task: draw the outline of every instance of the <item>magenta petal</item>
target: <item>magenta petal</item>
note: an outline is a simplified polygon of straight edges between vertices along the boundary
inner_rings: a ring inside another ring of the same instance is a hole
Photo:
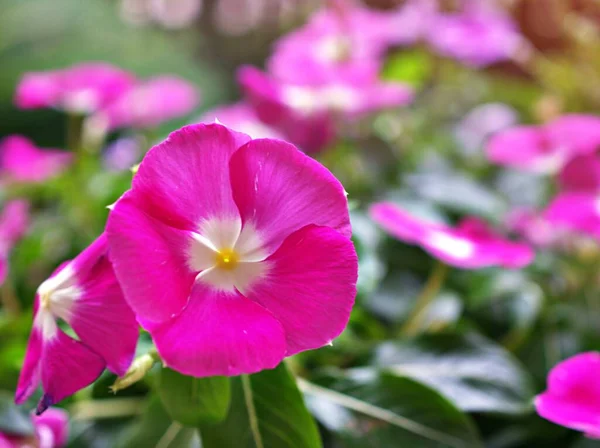
[[[589,154],[576,157],[566,164],[560,173],[558,179],[562,188],[569,191],[592,192],[592,193],[600,191],[600,158],[595,154]]]
[[[69,337],[59,329],[54,337],[44,343],[43,352],[40,365],[42,386],[45,393],[38,404],[36,413],[40,415],[50,406],[71,395],[94,382],[105,368],[105,361],[97,354],[80,342]]]
[[[36,428],[36,432],[38,439],[40,442],[40,448],[58,448],[66,445],[68,438],[68,415],[64,410],[52,408],[47,410],[43,415],[37,416],[33,416],[33,422]],[[44,445],[47,440],[48,444]]]
[[[106,360],[108,369],[120,376],[125,374],[133,359],[139,334],[137,321],[131,309],[126,303],[121,289],[107,255],[100,257],[94,266],[81,281],[82,295],[75,303],[71,311],[72,315],[69,323],[82,342],[92,349]]]
[[[558,195],[550,204],[544,214],[546,220],[557,227],[583,233],[600,240],[600,201],[596,194],[589,193],[567,192]]]
[[[307,226],[289,236],[275,253],[266,261],[270,267],[268,275],[263,282],[258,282],[248,293],[249,298],[259,303],[272,313],[281,323],[285,331],[287,346],[286,356],[305,350],[318,348],[329,343],[343,331],[347,324],[356,294],[356,286],[358,266],[357,256],[351,241],[333,229],[325,227]]]
[[[247,135],[234,132],[221,125],[215,124],[199,124],[187,126],[171,134],[167,140],[151,149],[143,160],[133,181],[132,195],[136,198],[136,203],[152,216],[169,225],[190,230],[197,230],[203,220],[215,217],[222,219],[239,217],[239,213],[233,200],[228,170],[224,169],[235,151],[250,139]]]
[[[41,72],[37,73],[33,72],[24,75],[17,85],[15,97],[14,101],[16,106],[21,109],[32,109],[50,107],[58,100],[61,90],[59,77],[57,73],[51,72]]]
[[[222,375],[228,376],[252,373],[276,367],[285,355],[286,347],[284,331],[281,325],[267,310],[236,292],[218,291],[198,281],[194,286],[188,306],[176,317],[152,333],[158,351],[167,366],[184,374],[199,377]]]
[[[31,331],[26,351],[24,362],[20,374],[15,396],[15,402],[20,405],[28,399],[39,385],[40,381],[40,361],[42,354],[42,338],[39,330],[34,326]]]
[[[138,208],[132,199],[133,193],[129,192],[117,202],[108,219],[106,231],[110,249],[110,255],[116,275],[119,280],[127,301],[136,315],[140,324],[148,330],[154,324],[162,322],[179,313],[186,305],[196,273],[187,268],[186,254],[188,249],[189,240],[187,233],[168,226],[146,214]]]
[[[264,139],[251,141],[243,147],[232,157],[230,166],[233,194],[244,223],[251,222],[259,231],[267,249],[271,253],[293,232],[309,224],[328,226],[337,230],[348,239],[351,235],[347,201],[344,190],[339,181],[322,165],[302,153],[293,146],[281,141]]]
[[[369,214],[372,219],[389,233],[402,241],[409,243],[417,243],[424,236],[423,224],[420,220],[416,219],[394,204],[389,202],[380,202],[372,205],[369,210]]]
[[[590,352],[576,355],[560,363],[553,368],[548,377],[548,389],[536,398],[535,402],[536,410],[540,416],[560,425],[584,432],[592,436],[597,437],[600,425],[600,388],[597,379],[600,374],[600,353]]]

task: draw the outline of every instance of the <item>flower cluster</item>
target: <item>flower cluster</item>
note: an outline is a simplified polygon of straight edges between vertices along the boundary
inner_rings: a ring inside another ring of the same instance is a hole
[[[595,116],[571,114],[562,116],[544,125],[516,126],[498,133],[491,138],[487,145],[487,155],[492,162],[528,172],[555,176],[556,183],[559,191],[544,211],[519,210],[511,216],[511,223],[514,229],[526,236],[533,237],[538,244],[551,244],[561,238],[565,233],[578,234],[598,240],[600,236],[600,200],[598,195],[600,188],[600,118]]]

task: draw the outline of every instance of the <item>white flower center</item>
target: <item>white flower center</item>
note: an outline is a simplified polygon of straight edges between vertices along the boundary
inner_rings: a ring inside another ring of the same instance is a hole
[[[74,270],[69,264],[63,269],[57,275],[44,281],[39,287],[37,292],[40,299],[39,309],[34,324],[42,332],[43,338],[47,340],[53,338],[56,334],[58,328],[56,322],[57,317],[68,323],[70,319],[73,305],[81,296],[82,292],[75,282],[77,281]]]
[[[218,289],[231,291],[236,289],[243,294],[249,289],[256,280],[265,275],[268,270],[268,265],[265,260],[268,254],[264,251],[261,237],[257,231],[251,223],[246,223],[242,229],[240,219],[212,219],[203,222],[199,227],[198,232],[192,232],[187,255],[189,268],[198,272],[196,280],[210,285]]]
[[[427,237],[427,243],[431,246],[452,256],[461,259],[466,259],[471,257],[475,250],[474,245],[469,241],[463,238],[453,236],[443,232],[438,231],[434,231]]]

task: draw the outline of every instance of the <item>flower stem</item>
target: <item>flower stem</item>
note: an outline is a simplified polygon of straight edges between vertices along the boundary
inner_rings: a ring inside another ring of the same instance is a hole
[[[448,266],[443,263],[438,261],[433,268],[425,285],[416,300],[413,308],[409,316],[400,330],[400,334],[406,336],[413,336],[417,334],[421,325],[426,312],[430,305],[437,295],[443,285],[448,272]]]
[[[245,402],[247,409],[249,418],[249,422],[256,448],[264,448],[262,438],[259,427],[258,420],[254,403],[253,398],[252,385],[251,387],[250,379],[248,375],[242,375],[241,378],[244,395]]]

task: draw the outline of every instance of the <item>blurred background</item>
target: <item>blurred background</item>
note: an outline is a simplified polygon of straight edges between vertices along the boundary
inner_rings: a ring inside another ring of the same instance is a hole
[[[358,369],[372,369],[377,363],[373,355],[386,341],[403,341],[406,356],[430,371],[443,362],[474,363],[474,371],[440,385],[425,374],[407,374],[415,384],[370,383],[359,398],[370,402],[388,393],[399,401],[379,406],[450,432],[463,441],[453,445],[428,440],[401,428],[327,402],[326,397],[306,394],[326,447],[389,447],[590,448],[600,444],[538,418],[532,408],[533,396],[544,389],[549,368],[570,355],[600,348],[599,251],[597,236],[575,235],[557,245],[539,243],[540,231],[519,229],[509,220],[515,210],[542,210],[559,188],[555,177],[491,163],[484,150],[489,136],[518,124],[544,125],[567,113],[596,114],[600,107],[600,2],[593,0],[482,0],[478,5],[492,8],[517,30],[519,42],[507,56],[478,63],[441,50],[432,43],[433,30],[403,38],[385,49],[379,79],[411,87],[415,96],[410,104],[373,111],[367,117],[342,123],[334,136],[314,151],[303,148],[337,175],[349,193],[355,240],[360,260],[359,296],[349,327],[334,347],[298,355],[289,362],[298,376],[352,395],[352,387],[344,388]],[[107,134],[99,149],[77,156],[77,169],[35,184],[2,178],[0,197],[4,204],[23,197],[29,202],[30,224],[7,257],[10,270],[1,290],[0,331],[0,432],[14,427],[24,418],[11,404],[31,324],[31,308],[36,288],[60,263],[75,256],[103,230],[109,206],[130,186],[133,167],[150,147],[181,126],[215,115],[214,108],[252,96],[240,86],[236,73],[241,65],[264,67],[278,39],[303,26],[318,10],[343,15],[348,2],[307,0],[0,0],[0,137],[24,135],[39,147],[73,151],[73,116],[57,108],[22,109],[15,105],[16,88],[25,73],[63,69],[83,62],[104,61],[146,79],[161,75],[177,76],[195,86],[200,100],[186,111],[143,128],[123,127]],[[390,199],[420,216],[451,225],[466,215],[480,217],[507,235],[516,236],[536,249],[536,261],[525,269],[452,270],[438,286],[425,316],[409,334],[400,333],[421,290],[429,285],[437,262],[423,250],[385,235],[367,214],[370,203]],[[153,394],[152,376],[115,396],[107,390],[116,378],[106,372],[96,384],[63,403],[72,415],[70,447],[150,446],[201,446],[196,432],[164,441],[172,420]],[[395,29],[401,34],[417,22],[403,8],[431,8],[431,15],[460,13],[465,6],[460,0],[369,0],[357,5],[399,18]],[[145,353],[152,342],[143,334],[138,352]],[[501,33],[491,41],[505,42],[509,37]],[[434,20],[421,11],[418,20]]]

